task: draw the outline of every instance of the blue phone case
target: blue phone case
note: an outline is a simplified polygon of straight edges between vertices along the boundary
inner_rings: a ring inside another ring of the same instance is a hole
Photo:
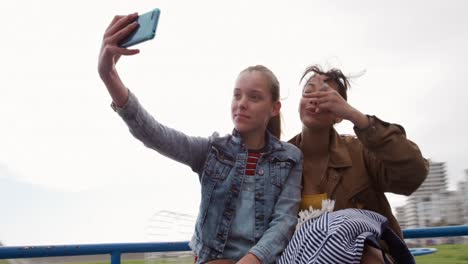
[[[139,26],[136,31],[131,34],[125,39],[119,43],[120,46],[126,48],[137,44],[154,38],[160,14],[160,9],[156,8],[149,12],[143,14],[138,17],[137,22]]]

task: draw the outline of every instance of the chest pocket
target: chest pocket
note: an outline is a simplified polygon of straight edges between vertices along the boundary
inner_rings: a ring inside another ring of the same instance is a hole
[[[208,177],[212,179],[219,180],[224,180],[234,166],[235,162],[235,159],[221,150],[214,146],[212,147],[206,161],[205,165],[204,174]]]
[[[272,185],[273,185],[281,189],[282,189],[283,185],[296,162],[292,159],[287,157],[272,157],[271,160],[270,164],[271,180]]]

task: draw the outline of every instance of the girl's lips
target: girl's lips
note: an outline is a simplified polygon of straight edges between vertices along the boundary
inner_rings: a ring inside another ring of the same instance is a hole
[[[235,117],[247,119],[251,118],[250,117],[246,115],[242,114],[235,114]]]
[[[313,114],[311,115],[319,114],[316,112],[316,108],[306,108],[305,111],[309,114]]]

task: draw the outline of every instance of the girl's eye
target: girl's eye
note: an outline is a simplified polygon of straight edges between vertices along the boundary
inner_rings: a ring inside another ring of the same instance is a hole
[[[251,96],[250,94],[250,98],[255,101],[257,101],[261,99],[261,97],[260,96],[256,94],[252,94]]]
[[[304,86],[303,93],[304,94],[312,93],[313,91],[314,85],[312,83],[308,83]]]
[[[233,97],[236,99],[240,99],[241,96],[240,93],[234,93]]]

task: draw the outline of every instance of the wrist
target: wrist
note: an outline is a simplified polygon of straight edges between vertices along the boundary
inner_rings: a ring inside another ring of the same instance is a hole
[[[250,252],[246,255],[250,256],[250,259],[256,263],[261,264],[262,264],[261,260],[254,254]]]
[[[117,71],[115,69],[109,70],[104,70],[100,69],[99,71],[99,75],[102,81],[107,85],[112,83],[116,81],[115,80],[119,78],[118,75]]]
[[[368,127],[369,127],[370,123],[368,116],[355,109],[352,116],[350,120],[354,125],[356,127],[359,129],[364,129]]]
[[[110,71],[106,71],[105,73],[99,72],[100,76],[110,95],[112,99],[113,103],[114,106],[121,107],[125,105],[128,100],[129,94],[128,90],[123,83],[120,78],[117,71],[115,69]]]

